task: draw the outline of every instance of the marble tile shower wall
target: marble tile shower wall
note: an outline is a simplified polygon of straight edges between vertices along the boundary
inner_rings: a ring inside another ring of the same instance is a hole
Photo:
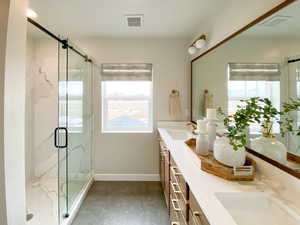
[[[28,163],[29,170],[28,179],[33,180],[40,178],[46,175],[50,177],[57,177],[55,169],[57,165],[57,152],[53,145],[53,132],[58,124],[57,116],[58,110],[58,74],[57,70],[58,66],[57,53],[57,43],[54,41],[47,41],[31,40],[31,45],[29,48],[32,56],[31,58],[32,62],[28,64],[32,67],[26,71],[30,72],[27,76],[27,84],[28,88],[27,101],[27,106],[29,109],[28,118],[28,130],[31,134],[30,142],[27,151],[31,157]]]
[[[49,40],[28,39],[27,52],[28,58],[27,67],[27,93],[26,97],[27,115],[27,124],[26,128],[27,134],[26,153],[27,209],[35,215],[29,224],[32,225],[39,225],[42,220],[44,225],[57,224],[58,220],[58,153],[53,144],[53,130],[57,127],[58,99],[58,74],[57,70],[58,66],[57,46],[57,42]]]

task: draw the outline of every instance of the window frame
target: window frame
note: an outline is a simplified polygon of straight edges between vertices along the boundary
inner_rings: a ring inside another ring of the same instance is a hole
[[[108,98],[105,97],[105,82],[108,82],[106,81],[100,81],[101,96],[100,97],[101,101],[100,105],[101,109],[101,133],[105,134],[106,133],[115,133],[115,134],[119,133],[124,134],[129,133],[127,134],[140,133],[153,133],[154,131],[154,103],[153,105],[154,97],[154,93],[153,88],[154,90],[153,83],[153,68],[152,70],[152,79],[150,82],[150,97],[148,98],[120,98],[120,100],[144,100],[144,99],[148,101],[149,111],[148,109],[149,117],[149,126],[147,129],[143,130],[141,129],[139,130],[135,128],[133,129],[128,129],[128,126],[126,129],[122,130],[121,129],[115,130],[111,130],[107,129],[106,122],[107,124],[108,106]],[[118,98],[110,98],[113,100],[118,100]],[[136,81],[131,81],[134,82]]]

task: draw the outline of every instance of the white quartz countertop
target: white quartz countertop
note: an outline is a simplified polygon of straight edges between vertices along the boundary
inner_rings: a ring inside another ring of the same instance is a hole
[[[266,192],[275,195],[270,187],[261,180],[264,180],[257,177],[254,181],[244,182],[228,181],[208,173],[201,170],[201,161],[189,148],[184,142],[184,140],[174,140],[168,132],[170,130],[188,130],[184,125],[186,123],[158,123],[158,131],[161,137],[170,151],[170,153],[180,170],[194,195],[211,225],[238,225],[231,215],[218,199],[215,194],[217,193],[232,192]],[[231,203],[235,205],[235,202]]]

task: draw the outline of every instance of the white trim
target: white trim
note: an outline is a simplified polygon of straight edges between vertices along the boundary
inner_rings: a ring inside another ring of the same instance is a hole
[[[160,177],[159,174],[95,174],[94,176],[94,180],[97,181],[160,181]]]
[[[62,225],[71,225],[77,215],[82,204],[88,193],[88,192],[94,181],[94,178],[91,178],[82,191],[77,198],[72,209],[70,211],[70,216],[62,221]]]

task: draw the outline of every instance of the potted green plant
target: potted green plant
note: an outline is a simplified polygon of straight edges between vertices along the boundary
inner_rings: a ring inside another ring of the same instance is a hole
[[[220,107],[218,111],[223,118],[224,125],[227,131],[226,136],[216,141],[214,151],[214,155],[217,160],[224,164],[232,166],[237,166],[244,163],[245,157],[245,146],[247,142],[247,137],[246,133],[249,128],[251,123],[257,123],[261,125],[263,136],[253,140],[251,144],[261,152],[263,153],[262,150],[266,148],[266,145],[276,143],[276,145],[272,145],[274,151],[274,146],[282,148],[278,151],[282,151],[284,145],[275,139],[272,131],[273,123],[279,121],[279,117],[281,114],[272,104],[270,100],[266,98],[255,97],[245,100],[241,100],[241,105],[238,106],[238,110],[232,115],[226,116]],[[224,151],[224,149],[228,149],[230,151]],[[286,155],[286,148],[285,153]]]
[[[251,117],[248,116],[249,113],[248,110],[240,107],[235,114],[226,116],[221,108],[218,109],[218,114],[222,116],[224,125],[227,131],[225,135],[215,141],[214,148],[214,156],[216,160],[225,165],[234,167],[241,166],[245,164],[246,157],[245,146],[247,142],[246,131],[252,121]]]

